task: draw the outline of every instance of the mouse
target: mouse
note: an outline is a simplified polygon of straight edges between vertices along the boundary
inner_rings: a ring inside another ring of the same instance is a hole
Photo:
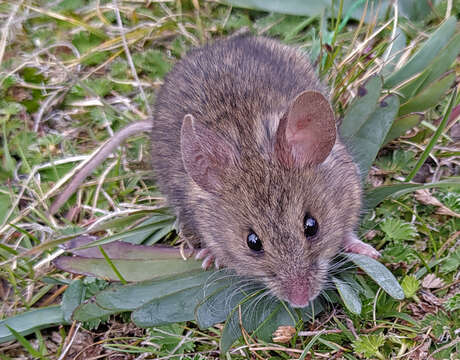
[[[151,132],[151,153],[154,178],[176,216],[179,234],[190,246],[201,249],[196,254],[206,269],[212,266],[231,269],[237,274],[263,283],[270,293],[296,307],[304,307],[314,300],[326,285],[332,260],[343,251],[378,258],[379,252],[359,239],[355,233],[360,216],[362,188],[358,167],[337,131],[337,121],[330,101],[329,90],[320,80],[306,53],[270,38],[244,34],[221,39],[189,51],[184,58],[177,62],[166,76],[156,99]]]
[[[354,231],[359,221],[362,191],[358,167],[337,132],[337,124],[326,87],[319,79],[305,52],[270,38],[241,34],[221,39],[191,51],[175,65],[165,79],[156,100],[153,119],[131,123],[113,136],[89,159],[78,168],[75,175],[50,206],[49,214],[55,214],[91,172],[128,137],[145,132],[151,134],[152,165],[156,182],[175,214],[180,237],[195,250],[205,270],[211,267],[232,269],[239,275],[262,282],[271,293],[294,307],[306,307],[326,286],[332,260],[343,251],[379,258],[379,252],[358,238]]]

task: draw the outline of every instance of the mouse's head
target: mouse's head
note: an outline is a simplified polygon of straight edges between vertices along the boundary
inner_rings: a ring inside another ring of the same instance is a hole
[[[238,274],[253,277],[265,283],[272,293],[298,307],[304,307],[323,290],[331,260],[340,250],[345,236],[352,231],[357,222],[360,205],[360,185],[356,166],[342,144],[336,138],[336,127],[333,113],[328,101],[320,92],[306,91],[296,97],[284,112],[253,122],[260,125],[261,129],[255,128],[253,138],[229,141],[207,129],[189,114],[183,121],[181,143],[183,160],[186,170],[197,186],[199,202],[196,206],[195,221],[206,245],[221,265],[235,270]]]

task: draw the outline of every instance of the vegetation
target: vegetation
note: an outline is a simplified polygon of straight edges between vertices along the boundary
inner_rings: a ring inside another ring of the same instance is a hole
[[[457,359],[460,353],[459,230],[460,221],[459,136],[460,97],[457,93],[460,49],[459,2],[450,0],[424,1],[304,1],[230,0],[225,3],[193,0],[125,1],[55,0],[0,3],[1,28],[0,41],[0,294],[0,358],[85,359],[98,357],[186,359],[230,358],[317,359]],[[309,308],[297,311],[259,295],[264,291],[220,272],[202,273],[194,260],[180,261],[180,243],[173,221],[149,169],[149,138],[143,135],[133,136],[96,170],[56,214],[49,213],[53,200],[79,168],[93,157],[105,140],[131,122],[149,119],[163,76],[189,49],[238,30],[275,37],[288,44],[299,45],[317,66],[319,75],[331,88],[333,105],[340,120],[340,134],[352,144],[353,154],[363,170],[366,204],[358,234],[381,251],[383,266],[364,257],[346,257],[332,280],[335,286]],[[154,250],[140,247],[160,243],[174,246],[176,250]],[[60,256],[67,250],[77,247],[72,256]],[[108,279],[119,280],[114,287]],[[209,290],[203,298],[202,288]]]

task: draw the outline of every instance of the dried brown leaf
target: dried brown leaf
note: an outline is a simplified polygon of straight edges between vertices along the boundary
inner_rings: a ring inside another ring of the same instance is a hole
[[[440,306],[444,303],[444,300],[440,299],[430,292],[426,291],[422,291],[421,294],[422,298],[428,303],[433,305]]]
[[[295,327],[289,326],[280,326],[273,334],[273,341],[279,343],[288,343],[292,338],[296,331]]]
[[[444,281],[436,276],[435,274],[429,274],[423,279],[422,286],[425,288],[439,288],[443,286],[444,286]]]
[[[438,208],[436,212],[441,215],[446,215],[454,217],[460,218],[460,214],[457,213],[447,207],[438,200],[438,199],[431,195],[430,191],[427,189],[423,189],[419,190],[415,190],[415,198],[420,202],[426,205],[430,205],[435,206]]]

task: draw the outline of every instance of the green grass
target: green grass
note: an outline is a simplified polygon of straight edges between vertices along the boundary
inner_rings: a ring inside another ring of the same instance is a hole
[[[458,245],[460,223],[458,121],[460,96],[452,91],[458,77],[459,25],[447,15],[460,16],[460,5],[455,1],[433,1],[433,9],[421,7],[407,14],[407,1],[399,1],[399,7],[384,8],[381,19],[360,21],[360,12],[354,13],[335,0],[335,17],[323,14],[281,14],[234,7],[210,1],[172,1],[145,3],[131,1],[28,1],[0,4],[0,93],[0,320],[33,309],[44,309],[43,326],[31,329],[26,337],[12,331],[15,340],[0,344],[0,359],[20,357],[54,359],[65,353],[70,359],[115,354],[133,359],[143,354],[156,358],[208,359],[221,356],[228,359],[266,358],[411,359],[428,358],[455,359],[460,352],[458,336],[460,312],[459,282],[460,252]],[[48,213],[54,197],[64,188],[64,180],[114,132],[134,121],[148,119],[164,74],[191,48],[244,28],[256,34],[275,37],[286,43],[301,46],[315,62],[324,81],[330,85],[335,113],[346,122],[352,108],[361,111],[353,99],[374,73],[385,76],[377,91],[379,100],[390,94],[397,94],[400,104],[394,127],[366,177],[366,189],[412,181],[426,183],[451,182],[385,198],[378,206],[364,209],[359,235],[382,252],[382,261],[401,283],[407,299],[401,301],[391,298],[361,271],[352,277],[352,286],[361,289],[362,313],[355,314],[336,301],[310,322],[298,322],[282,343],[266,343],[246,331],[225,355],[218,345],[224,331],[222,323],[203,330],[191,321],[140,329],[131,323],[128,312],[97,317],[80,324],[55,312],[58,303],[69,309],[109,286],[106,280],[70,275],[49,264],[63,252],[59,246],[81,232],[109,240],[120,238],[133,244],[180,244],[162,197],[157,191],[150,169],[148,136],[135,136],[100,166],[54,216]],[[445,113],[450,103],[453,110],[449,118]],[[67,323],[64,327],[50,326],[55,323]],[[117,14],[122,21],[122,36]],[[368,15],[376,12],[369,7]]]

